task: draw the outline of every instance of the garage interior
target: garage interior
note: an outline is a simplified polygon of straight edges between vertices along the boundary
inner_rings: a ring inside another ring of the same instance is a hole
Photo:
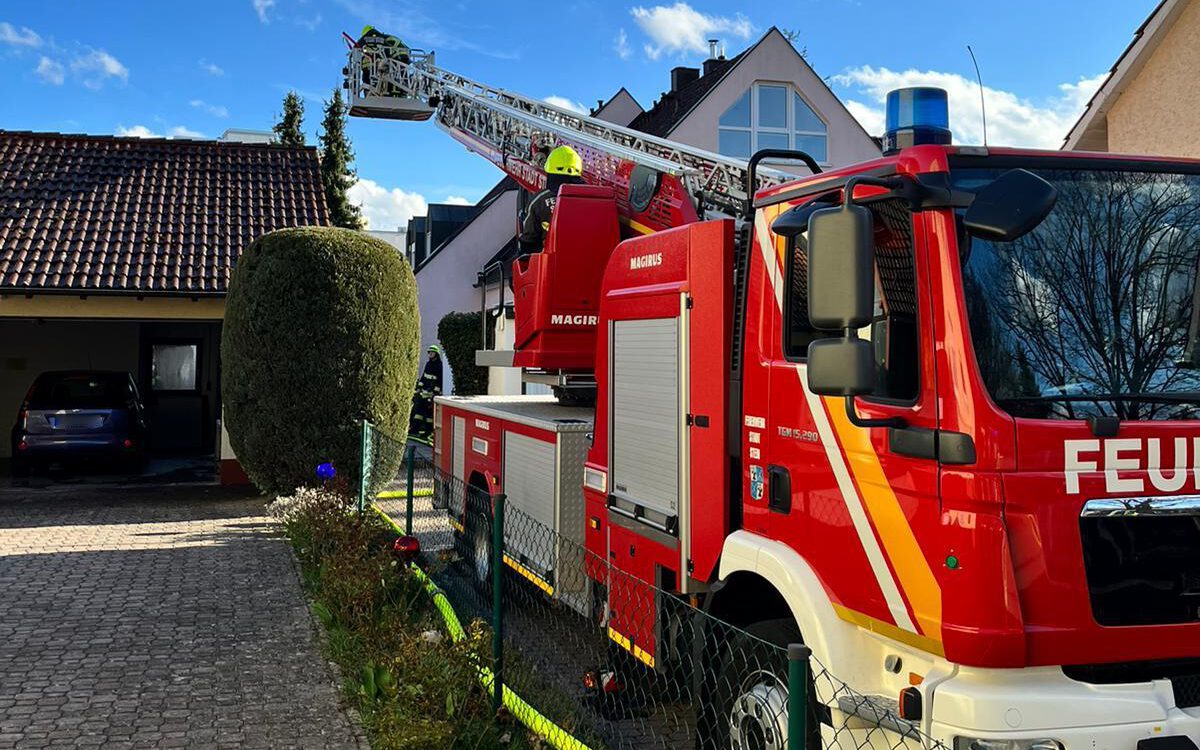
[[[212,321],[75,320],[20,318],[0,318],[0,417],[6,427],[11,428],[27,391],[39,373],[54,370],[112,370],[133,373],[145,405],[150,432],[149,451],[153,459],[187,459],[211,463],[214,473],[218,449],[220,409],[219,356],[221,322]],[[7,435],[0,445],[0,456],[6,468],[13,448]]]

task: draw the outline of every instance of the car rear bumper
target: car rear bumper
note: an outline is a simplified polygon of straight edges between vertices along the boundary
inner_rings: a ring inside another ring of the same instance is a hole
[[[130,447],[125,446],[126,435],[107,434],[103,435],[26,435],[22,439],[26,447],[13,455],[29,458],[64,458],[102,455],[115,456],[136,454],[138,447],[136,442]]]

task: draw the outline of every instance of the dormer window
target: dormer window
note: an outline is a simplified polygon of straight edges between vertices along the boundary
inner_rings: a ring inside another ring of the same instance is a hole
[[[739,158],[749,158],[754,151],[769,148],[806,150],[818,163],[828,163],[827,130],[826,124],[795,89],[788,84],[756,83],[720,116],[718,132],[718,149],[721,154]]]

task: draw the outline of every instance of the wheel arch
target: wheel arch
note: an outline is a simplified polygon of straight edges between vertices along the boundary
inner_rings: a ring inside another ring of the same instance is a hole
[[[755,621],[789,616],[795,621],[804,641],[817,661],[825,665],[840,663],[850,647],[854,628],[839,618],[817,575],[803,557],[786,545],[746,531],[736,531],[726,539],[720,562],[721,586],[715,593],[709,610],[718,617],[746,602],[751,602],[752,606],[744,607],[732,624],[742,627],[751,624],[748,616],[753,615]]]

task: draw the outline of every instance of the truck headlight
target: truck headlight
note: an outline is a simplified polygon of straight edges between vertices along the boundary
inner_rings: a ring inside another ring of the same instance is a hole
[[[1056,740],[1048,738],[1022,739],[996,739],[956,736],[954,740],[954,750],[1064,750],[1063,744]]]

